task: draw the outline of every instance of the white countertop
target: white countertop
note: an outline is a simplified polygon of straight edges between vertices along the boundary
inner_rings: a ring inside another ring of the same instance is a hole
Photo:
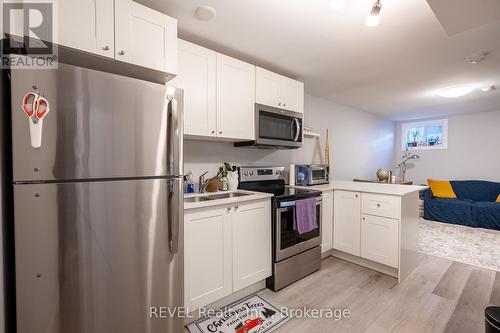
[[[221,191],[217,192],[197,193],[185,194],[184,198],[200,197],[215,196],[223,194],[236,193],[236,192],[249,194],[250,195],[220,199],[202,201],[192,202],[184,202],[184,210],[208,207],[212,206],[232,204],[237,203],[256,200],[264,199],[273,197],[272,194],[257,192],[242,190],[238,190],[234,191]]]
[[[427,188],[427,186],[406,185],[379,183],[356,182],[350,181],[335,181],[335,180],[327,184],[304,187],[300,186],[292,186],[298,188],[304,188],[317,190],[321,191],[336,190],[341,190],[382,194],[392,195],[403,196],[410,193],[423,190]]]

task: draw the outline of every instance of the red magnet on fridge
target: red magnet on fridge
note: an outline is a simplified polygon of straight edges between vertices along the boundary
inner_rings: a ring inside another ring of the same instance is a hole
[[[44,97],[40,96],[38,91],[34,92],[29,92],[24,96],[22,106],[23,110],[28,117],[30,130],[31,144],[33,148],[40,148],[42,141],[42,136],[43,120],[50,110],[48,101]]]

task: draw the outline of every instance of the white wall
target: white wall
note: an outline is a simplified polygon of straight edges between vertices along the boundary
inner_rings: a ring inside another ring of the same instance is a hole
[[[425,183],[428,178],[456,180],[473,179],[500,181],[500,111],[487,112],[458,115],[448,117],[448,150],[427,150],[415,151],[421,158],[412,162],[406,173],[406,179],[415,181],[419,183]],[[403,154],[401,146],[402,139],[401,130],[401,123],[398,123],[396,133],[395,158],[398,162]]]
[[[355,178],[374,178],[377,168],[390,168],[394,163],[394,137],[395,123],[377,116],[333,103],[323,99],[305,95],[305,123],[316,131],[322,134],[321,140],[306,137],[304,147],[294,150],[263,150],[244,148],[235,148],[232,143],[226,143],[186,140],[184,149],[185,161],[185,173],[192,171],[196,182],[200,174],[207,170],[210,176],[214,176],[222,162],[237,163],[241,165],[282,165],[287,166],[291,163],[321,163],[324,155],[326,128],[330,129],[331,163],[334,179],[343,180],[351,180]]]

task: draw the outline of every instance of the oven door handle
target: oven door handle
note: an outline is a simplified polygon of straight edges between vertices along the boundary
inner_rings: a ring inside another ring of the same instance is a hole
[[[296,127],[296,133],[294,138],[294,142],[297,142],[300,134],[300,130],[301,128],[299,120],[296,118],[294,118],[294,122]]]

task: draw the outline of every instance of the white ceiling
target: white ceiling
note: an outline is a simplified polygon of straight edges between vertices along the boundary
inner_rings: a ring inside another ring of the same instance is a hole
[[[500,90],[488,93],[477,91],[459,99],[445,99],[436,95],[436,90],[450,85],[470,83],[480,86],[495,84],[500,88],[500,19],[489,11],[475,12],[475,8],[498,5],[500,0],[429,0],[437,16],[425,0],[382,0],[381,25],[375,28],[365,27],[364,21],[375,0],[345,0],[342,11],[331,10],[328,0],[136,0],[178,19],[179,35],[185,39],[269,69],[305,81],[307,93],[396,120],[414,119],[460,113],[500,110]],[[212,21],[203,21],[196,18],[194,12],[199,5],[210,5],[216,9],[217,15]],[[484,62],[474,65],[467,63],[465,59],[469,54],[483,50],[491,53]],[[452,9],[452,15],[446,15],[446,1]]]

